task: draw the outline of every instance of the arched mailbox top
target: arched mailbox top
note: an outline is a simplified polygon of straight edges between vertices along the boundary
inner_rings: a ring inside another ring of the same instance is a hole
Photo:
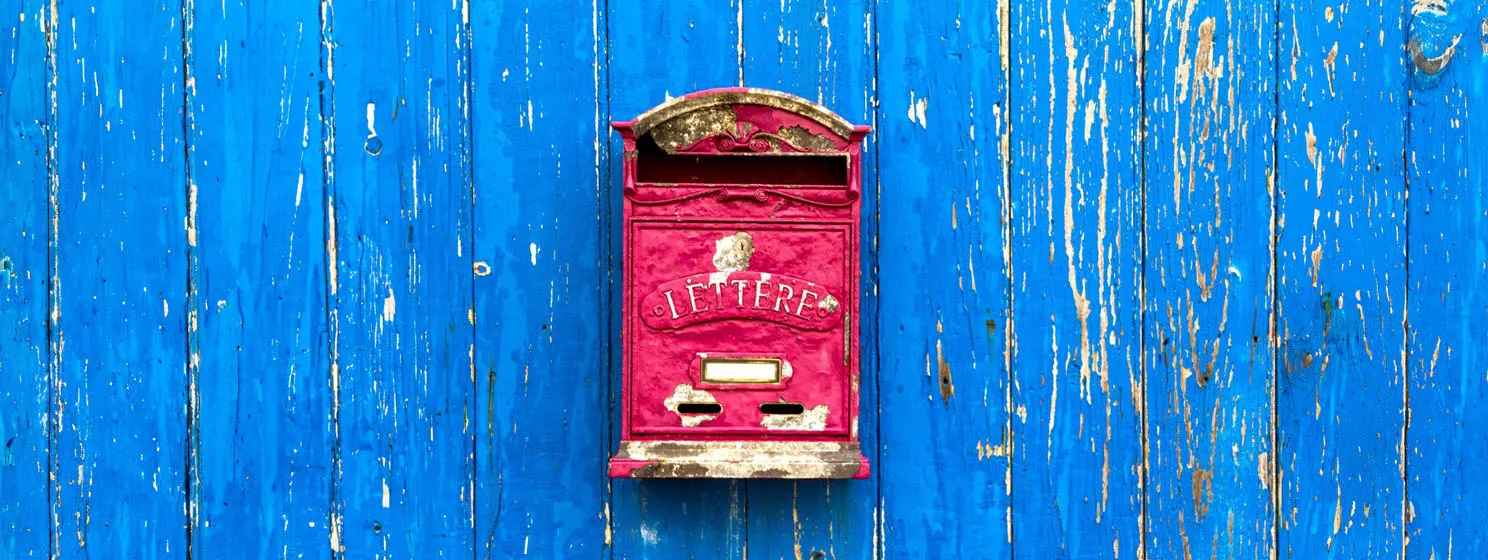
[[[757,88],[721,88],[698,92],[670,100],[647,111],[632,121],[614,122],[613,126],[629,141],[649,135],[656,146],[669,153],[813,153],[850,152],[871,129],[866,126],[857,126],[821,105],[787,93]]]

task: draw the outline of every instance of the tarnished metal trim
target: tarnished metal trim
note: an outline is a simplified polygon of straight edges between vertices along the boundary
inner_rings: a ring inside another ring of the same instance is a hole
[[[866,478],[870,471],[858,443],[821,442],[663,441],[625,441],[610,463],[609,474],[613,477],[654,478],[775,478],[820,479]]]
[[[655,107],[636,118],[632,127],[636,136],[641,136],[657,125],[684,114],[722,105],[760,105],[791,112],[813,119],[844,139],[849,138],[855,128],[849,121],[822,106],[802,98],[786,93],[764,89],[749,88],[704,92],[698,95],[676,98]]]

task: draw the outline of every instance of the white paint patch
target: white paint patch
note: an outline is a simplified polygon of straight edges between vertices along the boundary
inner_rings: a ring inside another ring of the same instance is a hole
[[[375,103],[369,102],[366,108],[366,123],[368,131],[368,137],[370,138],[377,135],[375,129],[374,123],[375,119]]]
[[[536,267],[537,261],[537,257],[540,251],[539,247],[534,243],[530,243],[530,254],[531,264]]]
[[[640,527],[640,533],[643,541],[649,545],[655,545],[659,543],[658,531],[653,527],[643,523]]]
[[[674,390],[673,394],[666,398],[663,403],[667,410],[677,414],[680,418],[683,427],[696,427],[707,421],[715,420],[718,415],[714,414],[685,414],[677,411],[680,404],[697,403],[714,404],[718,402],[715,397],[706,391],[694,389],[690,384],[684,383],[678,385]]]
[[[163,317],[169,317],[169,305],[167,300],[162,300],[163,312]]]
[[[759,425],[769,430],[789,430],[824,431],[826,427],[826,418],[829,412],[827,405],[817,405],[799,414],[792,415],[786,414],[764,414]]]
[[[749,269],[751,258],[755,251],[751,235],[746,232],[738,232],[715,240],[715,253],[711,262],[719,272],[741,271]]]
[[[390,490],[386,480],[382,480],[382,508],[386,509],[390,508]]]
[[[921,97],[917,98],[915,93],[912,89],[910,92],[910,100],[907,111],[907,117],[913,123],[919,124],[923,129],[927,128],[926,113],[928,106],[928,97]]]
[[[839,306],[839,302],[832,295],[827,295],[820,300],[817,304],[817,307],[825,310],[829,312],[836,312]]]
[[[396,313],[396,299],[392,290],[389,288],[387,297],[383,300],[382,321],[385,323],[389,323],[393,321]]]

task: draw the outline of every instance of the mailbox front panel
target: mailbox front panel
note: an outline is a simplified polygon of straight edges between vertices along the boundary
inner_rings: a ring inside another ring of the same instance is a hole
[[[622,309],[623,430],[619,447],[609,462],[610,476],[648,478],[865,478],[870,470],[858,439],[858,317],[861,143],[869,128],[854,125],[820,106],[785,93],[747,88],[728,88],[691,94],[665,102],[632,121],[614,123],[623,140],[624,254]]]
[[[857,251],[851,223],[688,222],[636,220],[631,225],[629,307],[633,312],[627,352],[632,373],[629,394],[631,432],[637,435],[731,435],[746,434],[845,435],[850,431],[853,400],[850,371],[856,362],[850,329],[856,300],[854,271],[847,257]]]

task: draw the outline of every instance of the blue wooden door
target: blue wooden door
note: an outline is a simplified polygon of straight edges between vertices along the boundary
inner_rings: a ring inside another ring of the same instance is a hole
[[[959,2],[694,0],[661,2],[171,0],[166,2],[0,0],[0,380],[0,558],[1476,558],[1488,556],[1488,488],[1471,475],[1488,457],[1488,288],[1488,13],[1483,2]],[[865,152],[862,439],[875,473],[866,481],[608,480],[603,465],[618,440],[619,148],[607,125],[691,90],[739,85],[786,90],[875,128]]]

